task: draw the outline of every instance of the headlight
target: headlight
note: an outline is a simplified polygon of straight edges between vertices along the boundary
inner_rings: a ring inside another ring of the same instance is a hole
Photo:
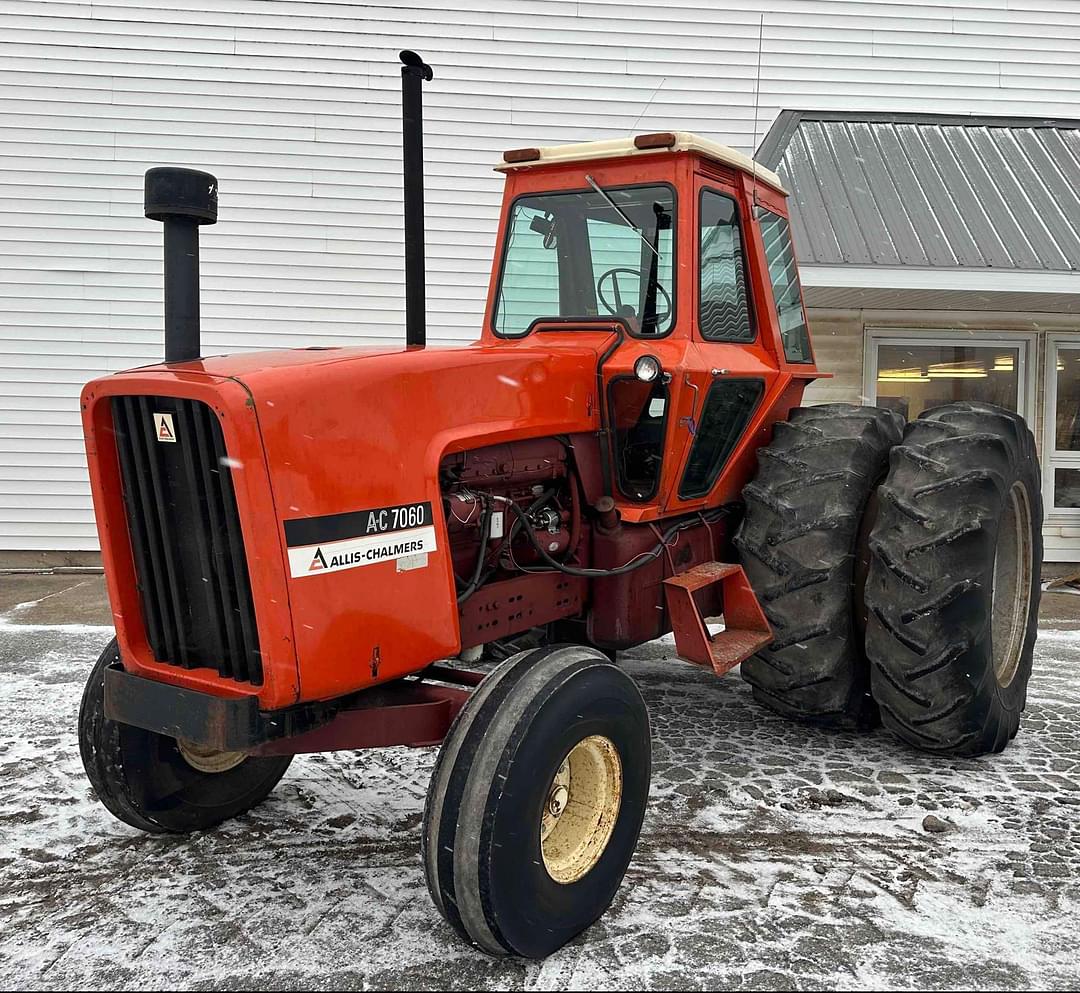
[[[649,355],[643,355],[636,360],[633,368],[636,378],[644,382],[651,382],[657,379],[663,370],[660,361],[655,356]]]

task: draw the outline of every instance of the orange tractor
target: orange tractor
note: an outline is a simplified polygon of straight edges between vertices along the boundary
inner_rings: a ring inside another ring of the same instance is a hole
[[[1033,435],[1014,412],[967,402],[933,409],[907,426],[891,411],[843,404],[800,407],[805,386],[821,375],[813,360],[780,179],[741,154],[683,131],[507,152],[497,167],[507,178],[484,327],[471,346],[425,348],[421,88],[432,72],[415,54],[403,52],[407,347],[308,348],[200,358],[197,231],[217,218],[217,181],[207,173],[165,168],[146,173],[146,214],[164,223],[166,363],[91,381],[81,396],[90,473],[116,637],[90,675],[79,720],[82,760],[99,800],[121,820],[151,833],[201,830],[246,811],[268,795],[298,752],[441,743],[424,813],[423,862],[434,904],[461,936],[489,953],[544,957],[588,927],[611,903],[636,846],[650,784],[650,725],[644,702],[614,654],[673,631],[678,655],[721,674],[740,662],[757,700],[791,718],[854,728],[882,722],[912,746],[966,756],[1002,749],[1016,732],[1031,666],[1038,605],[1041,503]]]

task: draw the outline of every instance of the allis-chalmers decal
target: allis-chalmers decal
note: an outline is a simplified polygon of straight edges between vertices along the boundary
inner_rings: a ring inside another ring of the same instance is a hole
[[[291,519],[284,522],[291,577],[298,578],[424,555],[437,549],[431,502],[421,502],[320,517]]]

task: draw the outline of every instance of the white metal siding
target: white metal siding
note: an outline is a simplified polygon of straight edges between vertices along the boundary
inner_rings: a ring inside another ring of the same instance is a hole
[[[209,169],[221,179],[221,222],[203,233],[203,315],[205,351],[402,338],[398,49],[414,47],[435,67],[436,80],[426,88],[430,340],[471,339],[479,325],[502,183],[489,167],[501,149],[672,128],[693,130],[746,151],[782,107],[1073,116],[1080,69],[1080,4],[1072,0],[959,0],[955,3],[821,0],[677,0],[665,4],[619,0],[448,0],[383,4],[271,0],[3,0],[0,18],[0,549],[69,550],[96,548],[77,412],[78,389],[88,377],[155,360],[162,351],[161,228],[141,217],[141,176],[153,164],[185,164]],[[755,129],[753,99],[759,17],[765,13],[759,128]]]

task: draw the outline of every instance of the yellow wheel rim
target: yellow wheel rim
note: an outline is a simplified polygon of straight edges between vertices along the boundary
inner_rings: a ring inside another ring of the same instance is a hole
[[[215,774],[225,772],[234,768],[244,761],[247,756],[243,751],[219,751],[182,739],[177,739],[177,744],[180,754],[189,765],[200,772]]]
[[[623,782],[621,759],[614,743],[605,736],[595,735],[582,739],[565,757],[549,786],[543,810],[540,828],[541,849],[546,870],[555,881],[562,884],[572,883],[582,878],[597,864],[609,842],[620,810]]]
[[[1034,578],[1032,522],[1026,487],[1019,481],[1012,486],[1000,519],[998,541],[994,564],[994,581],[991,612],[992,660],[996,679],[1000,687],[1009,687],[1016,675],[1023,652],[1029,617]]]

